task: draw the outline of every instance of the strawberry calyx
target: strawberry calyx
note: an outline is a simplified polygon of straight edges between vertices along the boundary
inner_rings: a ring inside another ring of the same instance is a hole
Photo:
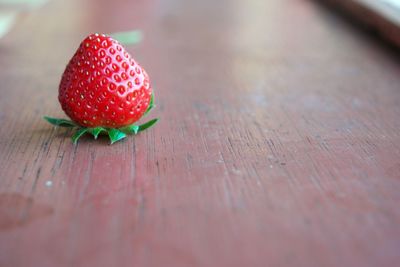
[[[72,137],[72,141],[75,145],[77,143],[80,137],[87,133],[93,135],[94,139],[97,139],[99,135],[103,133],[108,135],[110,139],[110,145],[125,138],[129,135],[135,135],[151,127],[160,119],[156,118],[151,120],[145,123],[138,125],[133,124],[119,128],[96,127],[92,128],[84,127],[70,120],[60,118],[56,118],[45,116],[44,115],[44,119],[51,124],[57,127],[73,128],[77,129]],[[154,104],[153,95],[152,96],[149,105],[146,111],[143,116],[147,114],[154,108]]]

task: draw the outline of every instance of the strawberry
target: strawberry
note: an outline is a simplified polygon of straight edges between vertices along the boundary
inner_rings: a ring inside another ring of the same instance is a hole
[[[59,94],[58,98],[62,108],[72,121],[47,117],[44,118],[53,125],[69,127],[77,127],[78,131],[73,136],[74,144],[84,133],[91,133],[96,138],[102,132],[108,133],[112,143],[122,139],[131,133],[135,134],[153,125],[158,120],[156,119],[139,126],[132,125],[153,107],[153,101],[152,90],[149,78],[146,72],[130,55],[119,42],[110,37],[103,34],[92,34],[83,40],[78,49],[66,67],[59,86]]]

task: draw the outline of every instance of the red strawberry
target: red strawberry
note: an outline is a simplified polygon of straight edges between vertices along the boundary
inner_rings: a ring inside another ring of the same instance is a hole
[[[79,48],[68,64],[62,77],[59,89],[59,100],[63,109],[70,118],[80,125],[87,127],[93,127],[100,126],[116,128],[132,124],[140,118],[146,110],[150,102],[151,94],[151,86],[147,75],[143,69],[132,58],[118,42],[110,37],[104,35],[92,34],[87,37],[81,44]]]
[[[58,98],[63,110],[83,132],[77,138],[86,132],[90,132],[96,136],[102,131],[108,132],[113,143],[112,134],[116,132],[122,135],[125,131],[115,129],[131,125],[142,117],[148,109],[152,108],[152,90],[148,76],[144,69],[139,65],[135,61],[119,42],[104,34],[90,34],[82,43],[68,64],[61,79]],[[65,126],[65,121],[58,123],[47,117],[48,121],[54,124]],[[130,132],[137,133],[140,129],[134,128]],[[94,129],[98,130],[93,133]]]

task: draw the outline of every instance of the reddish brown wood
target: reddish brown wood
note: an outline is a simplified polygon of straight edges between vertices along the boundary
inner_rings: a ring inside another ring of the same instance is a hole
[[[400,232],[400,65],[398,56],[312,1],[291,0],[261,1],[154,1],[88,1],[71,0],[51,2],[39,10],[22,16],[12,31],[0,43],[0,267],[52,266],[219,266],[395,266],[399,264]],[[91,32],[110,32],[142,28],[145,38],[141,45],[127,48],[148,71],[155,87],[157,107],[152,115],[162,118],[158,125],[134,138],[109,146],[106,139],[83,138],[76,147],[71,144],[68,131],[53,128],[40,118],[44,115],[63,116],[57,100],[57,86],[65,64],[85,35]]]

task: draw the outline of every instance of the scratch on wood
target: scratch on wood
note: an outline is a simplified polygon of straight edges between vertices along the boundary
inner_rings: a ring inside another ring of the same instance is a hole
[[[37,170],[33,183],[31,189],[30,195],[32,196],[34,194],[37,187],[38,182],[40,178],[41,171],[41,167],[40,166]]]

